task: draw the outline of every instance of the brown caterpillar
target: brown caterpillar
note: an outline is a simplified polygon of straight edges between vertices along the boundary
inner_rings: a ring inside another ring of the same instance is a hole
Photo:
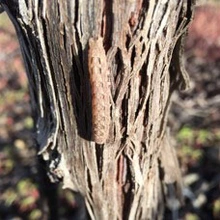
[[[90,84],[91,92],[91,98],[92,120],[92,140],[99,144],[104,144],[107,139],[109,134],[110,112],[110,96],[109,98],[110,92],[108,79],[109,69],[108,71],[107,59],[105,51],[103,45],[103,39],[100,37],[96,39],[92,38],[89,39],[88,60],[88,67]]]

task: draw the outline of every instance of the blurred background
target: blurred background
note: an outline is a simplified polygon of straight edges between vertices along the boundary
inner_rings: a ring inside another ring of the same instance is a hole
[[[191,79],[191,87],[188,91],[182,92],[176,92],[173,96],[173,102],[169,119],[169,123],[170,131],[173,137],[173,143],[176,147],[184,182],[184,197],[185,203],[184,207],[178,210],[178,219],[195,220],[215,220],[220,219],[220,23],[220,0],[203,0],[197,2],[194,21],[191,24],[188,34],[185,49],[185,65]],[[19,47],[14,29],[6,15],[3,12],[0,16],[0,220],[11,219],[28,219],[32,220],[37,219],[42,219],[42,212],[38,184],[36,162],[36,153],[34,147],[32,130],[33,126],[30,109],[27,80],[22,61]],[[77,206],[73,194],[66,190],[59,194],[59,198],[61,205],[59,211],[61,219],[69,219],[73,211]]]

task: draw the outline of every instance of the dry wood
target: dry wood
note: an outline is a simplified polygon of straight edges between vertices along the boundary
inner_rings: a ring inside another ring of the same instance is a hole
[[[182,67],[179,50],[179,39],[185,31],[192,16],[192,7],[193,1],[189,0],[136,0],[121,0],[107,1],[97,0],[85,1],[81,0],[75,1],[70,0],[66,1],[56,0],[52,1],[22,0],[0,0],[2,5],[10,17],[15,26],[20,42],[30,85],[30,92],[37,137],[40,152],[48,162],[50,171],[58,171],[59,177],[63,176],[64,186],[79,192],[84,196],[87,208],[91,219],[131,219],[161,219],[163,215],[164,204],[169,186],[173,186],[176,190],[180,190],[180,177],[175,153],[170,148],[166,131],[166,122],[172,91],[185,83],[187,76]],[[101,125],[101,119],[108,121],[109,101],[108,90],[103,98],[98,103],[98,94],[93,92],[99,88],[102,94],[109,83],[113,104],[110,113],[111,118],[108,128],[95,129]],[[95,56],[95,46],[91,46],[91,39],[102,39],[104,48],[97,42],[97,50],[102,52]],[[109,68],[109,82],[106,78],[105,71],[107,67],[106,62]],[[92,133],[95,140],[99,143],[107,141],[102,145],[95,144],[91,139]],[[88,56],[96,59],[88,64]],[[92,78],[100,73],[104,74],[99,77]],[[104,111],[99,110],[103,105]],[[104,69],[99,69],[102,64]]]

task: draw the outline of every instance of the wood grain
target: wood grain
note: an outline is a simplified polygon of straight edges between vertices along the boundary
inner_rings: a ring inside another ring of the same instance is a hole
[[[96,39],[91,37],[89,41],[88,60],[88,66],[90,83],[91,93],[91,98],[92,120],[92,140],[99,144],[104,144],[108,137],[109,132],[110,114],[110,91],[108,79],[109,70],[108,69],[106,54],[103,45],[103,40],[101,37]]]

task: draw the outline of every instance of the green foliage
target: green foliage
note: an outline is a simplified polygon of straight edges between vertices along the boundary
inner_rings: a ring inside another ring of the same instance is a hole
[[[43,219],[40,217],[42,217],[42,213],[41,210],[37,209],[35,209],[32,211],[31,212],[29,215],[29,220]]]
[[[15,202],[17,198],[17,194],[15,190],[11,188],[7,189],[7,190],[3,192],[2,196],[2,200],[3,200],[6,206],[10,206]]]
[[[178,141],[183,142],[183,141],[192,142],[194,137],[193,130],[192,128],[187,127],[183,127],[178,133],[177,137]]]
[[[0,100],[0,105],[8,105],[13,104],[20,101],[23,101],[25,96],[27,92],[26,93],[26,89],[22,88],[24,89],[17,90],[16,92],[14,91],[7,90],[1,93]]]
[[[198,131],[197,135],[196,139],[197,137],[197,142],[199,142],[201,144],[206,144],[209,139],[209,137],[210,139],[212,135],[210,131],[203,129],[202,129]]]
[[[197,161],[201,159],[203,155],[203,153],[201,149],[194,149],[190,146],[186,146],[186,145],[182,147],[182,156],[185,157],[191,157],[192,160]]]
[[[208,147],[216,146],[216,145],[220,140],[220,129],[212,129],[214,130],[208,129],[201,129],[189,127],[183,127],[178,133],[176,137],[177,143],[177,147],[179,158],[182,164],[189,165],[199,165],[200,161],[203,159],[204,155],[204,149]]]
[[[19,181],[16,188],[19,195],[23,197],[25,197],[31,194],[33,190],[34,191],[35,190],[37,186],[36,185],[32,183],[31,179],[23,179]]]
[[[31,210],[35,207],[39,198],[39,193],[37,188],[35,184],[34,185],[30,179],[21,179],[17,184],[15,188],[9,188],[3,192],[2,198],[5,203],[6,206],[16,205],[21,213]]]
[[[197,215],[192,213],[188,213],[185,218],[185,220],[199,220],[200,219]]]
[[[63,195],[64,198],[62,199],[64,199],[66,204],[69,204],[67,205],[73,208],[76,206],[76,203],[74,195],[72,191],[67,189],[63,190],[65,189],[61,189],[60,192],[61,199]]]
[[[2,13],[0,16],[0,27],[8,29],[8,27],[10,23],[10,21],[7,15],[5,14],[7,13]]]
[[[32,117],[26,117],[24,120],[24,127],[28,129],[32,129],[33,127],[33,121]]]
[[[188,127],[184,127],[178,132],[177,137],[178,142],[183,143],[181,142],[185,143],[192,144],[196,142],[196,143],[204,145],[208,143],[209,141],[209,140],[213,139],[213,135],[214,136],[212,132],[208,130],[204,129],[195,129]]]
[[[213,216],[215,216],[217,220],[217,216],[218,218],[220,215],[220,198],[216,200],[215,201],[213,205]]]
[[[0,175],[6,175],[10,174],[13,170],[15,165],[15,163],[12,156],[12,152],[10,146],[6,145],[8,146],[3,147],[3,148],[0,155]]]

